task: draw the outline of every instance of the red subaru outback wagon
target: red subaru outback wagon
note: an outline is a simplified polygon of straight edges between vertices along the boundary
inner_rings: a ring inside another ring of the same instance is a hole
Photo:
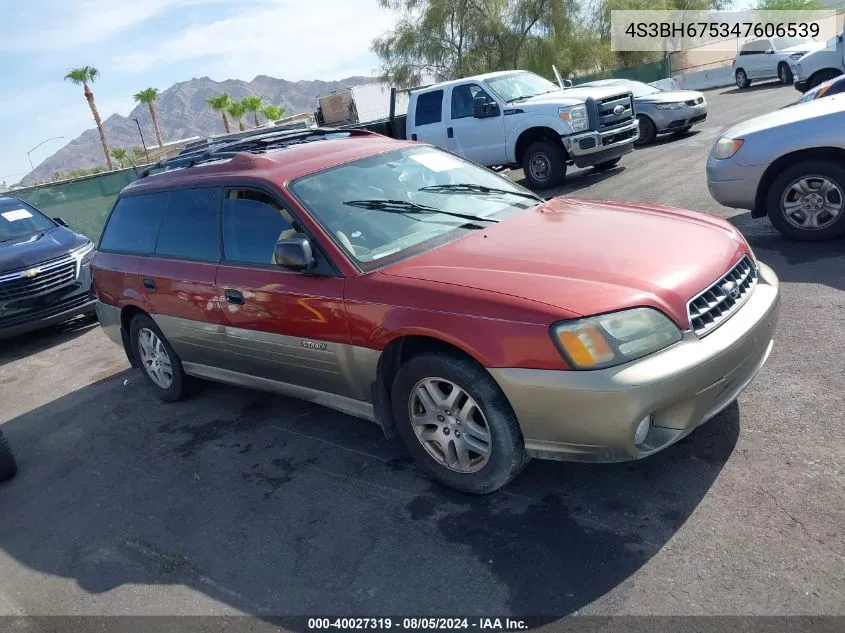
[[[363,131],[315,131],[273,134],[217,146],[127,186],[113,208],[93,263],[100,322],[164,401],[179,400],[194,377],[268,390],[313,401],[380,424],[387,435],[398,433],[413,456],[436,480],[465,491],[486,494],[506,484],[533,457],[568,460],[617,461],[644,458],[678,441],[731,403],[761,368],[771,351],[779,304],[778,278],[756,258],[741,234],[725,220],[699,213],[653,206],[561,199],[543,200],[501,176],[428,145],[394,140]]]

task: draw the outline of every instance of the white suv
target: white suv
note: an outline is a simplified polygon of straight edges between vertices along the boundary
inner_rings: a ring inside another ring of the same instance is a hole
[[[762,80],[778,78],[784,85],[792,84],[797,62],[806,54],[824,47],[824,43],[800,38],[776,37],[775,38],[755,40],[743,44],[733,63],[736,85],[741,89],[748,88],[753,80]]]

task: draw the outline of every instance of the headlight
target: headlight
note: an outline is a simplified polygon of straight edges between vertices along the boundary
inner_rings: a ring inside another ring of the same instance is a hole
[[[718,159],[727,159],[734,155],[740,148],[744,142],[742,139],[734,139],[723,137],[718,140],[713,151],[713,158]]]
[[[559,116],[562,120],[567,121],[574,132],[586,131],[589,127],[586,106],[582,105],[577,105],[570,108],[559,108]]]
[[[681,340],[682,334],[678,327],[666,316],[653,308],[636,308],[619,312],[558,323],[552,327],[553,339],[566,360],[576,369],[597,369],[615,366],[648,355],[665,348]]]
[[[797,60],[804,56],[806,53],[806,51],[798,51],[790,55],[789,59],[793,60]]]
[[[70,255],[76,259],[78,263],[78,267],[82,265],[90,263],[93,257],[94,249],[93,243],[89,242],[86,245],[71,252]]]
[[[685,108],[686,104],[683,102],[675,102],[677,103],[655,104],[656,109],[661,110],[679,110]]]

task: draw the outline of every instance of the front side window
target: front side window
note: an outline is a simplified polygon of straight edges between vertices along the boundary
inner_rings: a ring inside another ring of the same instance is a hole
[[[560,90],[559,86],[531,72],[523,71],[499,76],[485,80],[490,89],[504,101],[508,103]]]
[[[421,94],[417,97],[415,119],[415,125],[419,126],[442,122],[442,112],[443,90],[437,90]]]
[[[99,248],[104,251],[113,251],[134,254],[150,254],[154,253],[160,223],[167,206],[169,192],[160,192],[120,198],[113,210],[104,231]]]
[[[275,265],[275,246],[278,240],[293,237],[297,232],[292,217],[269,195],[259,191],[246,189],[232,189],[227,192],[223,206],[223,242],[225,259],[234,262],[261,265]]]
[[[655,87],[642,82],[634,81],[628,81],[621,84],[620,87],[631,91],[635,98],[647,96],[660,92],[662,91]]]
[[[6,242],[35,236],[56,227],[54,222],[26,203],[20,200],[12,198],[0,198],[0,242]]]
[[[372,156],[299,178],[290,185],[291,192],[309,212],[363,269],[376,267],[379,259],[395,255],[449,234],[459,237],[467,231],[488,226],[484,218],[491,218],[506,210],[529,208],[542,202],[528,191],[505,178],[433,147],[413,147]],[[477,219],[457,217],[446,213],[473,214]]]
[[[457,119],[471,117],[473,116],[473,103],[475,99],[481,97],[486,98],[485,101],[493,101],[482,88],[476,84],[465,84],[456,87],[452,90],[451,103],[451,119]]]

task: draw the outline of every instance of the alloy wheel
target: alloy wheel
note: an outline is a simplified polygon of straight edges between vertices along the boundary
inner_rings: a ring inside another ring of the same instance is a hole
[[[143,367],[152,381],[159,387],[167,390],[173,383],[173,375],[172,362],[162,341],[155,332],[147,328],[141,328],[138,332],[138,350]]]
[[[443,378],[431,377],[419,381],[412,390],[409,400],[409,416],[415,435],[430,456],[443,466],[457,473],[477,473],[488,463],[492,450],[492,438],[489,425],[479,405],[466,391],[453,382]]]
[[[845,197],[839,185],[835,182],[825,177],[817,175],[811,175],[798,178],[786,188],[781,199],[781,207],[783,215],[790,224],[802,230],[814,230],[823,229],[835,222],[842,213],[845,206]]]

